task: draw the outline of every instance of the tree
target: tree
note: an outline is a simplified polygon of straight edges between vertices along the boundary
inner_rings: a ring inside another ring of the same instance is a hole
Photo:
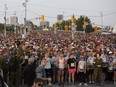
[[[74,15],[70,18],[72,19],[66,20],[63,20],[61,23],[57,22],[56,23],[56,27],[58,27],[58,29],[64,30],[65,25],[68,25],[69,26],[69,30],[72,30],[70,29],[72,22],[73,17],[74,19],[75,17],[75,23],[77,27],[76,26],[76,31],[84,31],[84,26],[83,28],[84,23],[86,23],[86,27],[85,31],[86,33],[93,32],[93,30],[92,25],[90,20],[87,16],[83,16],[81,15],[77,20]]]
[[[34,25],[32,21],[27,21],[26,24],[28,27],[31,27],[31,29],[34,29]]]

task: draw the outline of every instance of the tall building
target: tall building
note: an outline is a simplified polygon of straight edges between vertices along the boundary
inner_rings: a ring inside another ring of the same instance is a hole
[[[57,16],[57,21],[60,22],[63,20],[63,16],[64,15],[60,14],[58,15]]]
[[[10,19],[10,24],[13,25],[17,25],[18,23],[18,17],[14,16],[11,16]]]

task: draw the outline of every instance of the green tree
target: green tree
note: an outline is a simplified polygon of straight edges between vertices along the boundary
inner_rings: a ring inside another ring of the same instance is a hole
[[[27,21],[26,24],[28,27],[31,27],[31,29],[34,29],[34,25],[32,21]]]
[[[86,16],[82,16],[82,15],[77,19],[75,19],[75,23],[77,27],[76,26],[76,31],[84,31],[84,30],[83,26],[85,21],[87,23],[86,27],[85,32],[88,33],[93,31],[90,19]],[[72,25],[71,19],[67,20],[63,20],[61,23],[57,22],[56,23],[56,27],[58,27],[58,29],[64,30],[65,29],[65,25],[68,25],[69,26],[69,30],[71,30],[71,23]],[[74,15],[71,17],[76,17]]]
[[[4,24],[0,23],[0,32],[3,32],[4,28]]]

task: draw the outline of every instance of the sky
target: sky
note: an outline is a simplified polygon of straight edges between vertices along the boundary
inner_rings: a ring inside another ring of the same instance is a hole
[[[35,18],[42,16],[40,15],[45,15],[45,19],[46,21],[50,21],[50,25],[57,21],[57,15],[60,14],[64,15],[64,20],[67,20],[71,18],[71,14],[72,15],[74,14],[76,18],[79,18],[81,14],[82,15],[90,17],[91,23],[95,23],[97,25],[101,25],[101,12],[103,16],[103,25],[106,26],[114,26],[116,23],[116,0],[28,0],[27,5],[27,20],[31,20],[34,24],[39,25],[40,21],[41,20]],[[14,16],[14,13],[16,13],[16,17],[17,15],[19,19],[19,23],[24,23],[24,19],[25,15],[24,6],[22,4],[26,1],[24,0],[0,0],[0,23],[4,23],[4,12],[5,4],[6,4],[8,9],[7,10],[7,17]]]

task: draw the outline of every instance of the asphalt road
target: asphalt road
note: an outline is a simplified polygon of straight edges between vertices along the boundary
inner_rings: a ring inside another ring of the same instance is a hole
[[[99,86],[101,85],[88,84],[88,86],[83,86],[85,85],[79,86],[79,83],[77,83],[74,85],[70,85],[65,83],[65,85],[64,86],[60,86],[57,84],[53,84],[52,87],[116,87],[116,83],[114,86],[114,84],[110,82],[111,83],[104,83],[106,84]],[[25,86],[19,86],[22,87],[27,87]],[[50,87],[52,86],[48,86],[46,87]]]
[[[116,85],[110,83],[106,83],[106,84],[99,86],[101,85],[88,84],[88,86],[87,87],[116,87]],[[79,86],[79,83],[78,83],[74,85],[71,85],[65,84],[64,87],[85,87],[87,86],[81,85],[83,86]],[[63,86],[56,85],[51,86],[54,87],[61,87]]]

